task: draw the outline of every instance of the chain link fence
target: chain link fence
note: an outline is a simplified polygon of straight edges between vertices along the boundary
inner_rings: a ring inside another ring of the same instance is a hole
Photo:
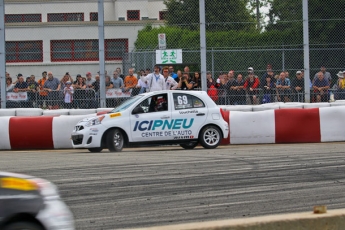
[[[302,0],[296,1],[260,1],[259,16],[256,10],[256,1],[241,1],[212,0],[205,1],[206,25],[206,61],[208,94],[218,105],[259,104],[277,102],[304,102],[307,88],[311,96],[310,102],[344,100],[345,84],[343,76],[339,71],[345,71],[344,46],[344,37],[341,33],[345,23],[342,11],[345,1],[309,1],[309,20],[310,76],[304,76],[304,66]],[[23,3],[5,2],[6,56],[6,78],[7,108],[21,107],[60,108],[94,108],[100,106],[99,78],[98,11],[98,0],[86,1],[38,1]],[[156,51],[158,47],[158,34],[166,34],[166,49],[175,50],[182,49],[183,63],[168,62],[159,66],[169,66],[170,75],[177,82],[182,81],[183,73],[187,74],[187,82],[182,89],[201,90],[199,14],[199,0],[181,1],[174,0],[162,1],[147,1],[148,10],[135,1],[129,3],[104,0],[104,9],[106,88],[106,107],[114,107],[134,95],[144,92],[139,81],[152,72],[156,61]],[[50,81],[48,75],[49,71],[59,81],[45,87],[44,83]],[[125,79],[131,70],[136,78],[136,85]],[[66,93],[66,82],[71,81],[72,93]],[[324,81],[315,75],[322,69]],[[303,78],[309,78],[310,83],[305,87]]]

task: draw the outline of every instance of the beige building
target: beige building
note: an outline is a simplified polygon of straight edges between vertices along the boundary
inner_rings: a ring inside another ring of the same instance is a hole
[[[55,76],[60,77],[67,71],[73,76],[80,74],[84,75],[88,70],[95,75],[99,69],[98,64],[98,1],[92,0],[5,0],[5,26],[6,48],[6,71],[10,73],[12,77],[19,73],[26,75],[34,74],[39,77],[44,70],[53,71]],[[160,26],[164,24],[165,6],[162,0],[104,0],[104,26],[106,68],[108,72],[122,66],[122,55],[133,50],[138,31],[147,25]]]

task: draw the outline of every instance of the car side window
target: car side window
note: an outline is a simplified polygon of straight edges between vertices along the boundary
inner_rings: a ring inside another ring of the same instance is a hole
[[[174,102],[174,106],[175,110],[188,109],[205,107],[205,105],[203,101],[197,97],[189,94],[178,93],[174,93],[173,96]]]
[[[168,98],[167,94],[158,94],[160,95],[155,95],[148,98],[143,101],[133,109],[132,114],[138,114],[155,112],[168,111]]]

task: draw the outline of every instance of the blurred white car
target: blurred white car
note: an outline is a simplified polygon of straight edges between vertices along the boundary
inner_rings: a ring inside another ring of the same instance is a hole
[[[99,152],[106,147],[111,151],[121,151],[125,145],[169,144],[179,144],[186,149],[192,149],[199,144],[206,148],[216,148],[220,143],[223,138],[227,138],[229,130],[228,123],[223,119],[220,109],[208,95],[203,91],[190,91],[170,90],[145,93],[132,97],[114,109],[110,112],[106,114],[81,120],[75,127],[71,135],[72,144],[74,148],[86,148],[93,152]]]
[[[58,193],[56,186],[52,183],[46,180],[27,175],[4,172],[0,172],[0,229],[5,230],[74,230],[74,222],[72,213],[61,199]]]

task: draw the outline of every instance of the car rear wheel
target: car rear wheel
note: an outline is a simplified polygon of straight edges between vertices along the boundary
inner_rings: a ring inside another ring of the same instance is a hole
[[[91,152],[96,153],[96,152],[100,152],[104,149],[102,148],[89,148],[88,150]]]
[[[5,226],[4,230],[43,230],[43,228],[39,225],[35,223],[29,222],[14,222],[16,223],[12,223],[6,226]]]
[[[220,143],[222,139],[222,134],[219,128],[215,126],[211,125],[204,127],[201,131],[199,135],[199,142],[204,148],[208,149],[212,149],[217,147]]]
[[[112,129],[107,135],[107,146],[110,152],[118,152],[122,151],[124,144],[124,136],[121,130],[119,129]]]
[[[185,149],[194,149],[198,144],[198,142],[188,142],[190,143],[186,143],[180,144],[181,147]]]

